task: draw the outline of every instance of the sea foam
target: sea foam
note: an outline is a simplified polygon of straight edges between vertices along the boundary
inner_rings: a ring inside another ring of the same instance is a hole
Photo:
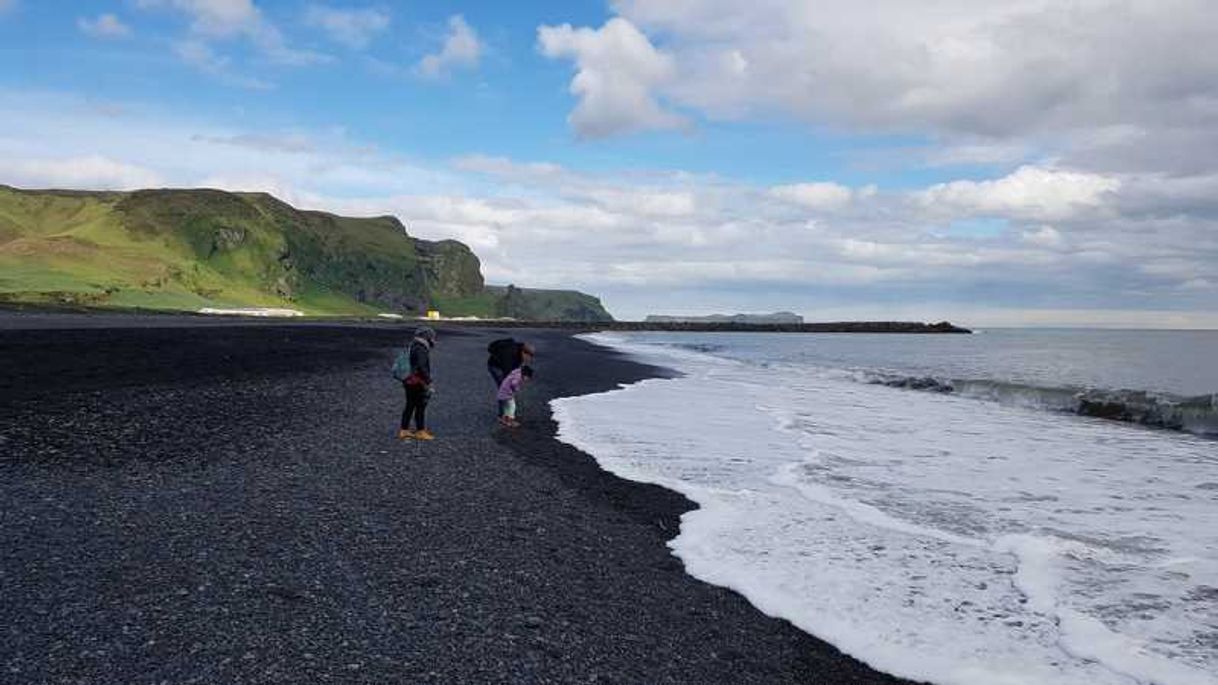
[[[603,394],[554,400],[560,438],[588,452],[613,473],[679,490],[701,506],[685,515],[671,547],[695,578],[735,589],[765,613],[781,617],[885,672],[945,684],[1047,684],[1160,683],[1164,685],[1218,684],[1218,642],[1214,639],[1218,574],[1218,492],[1199,486],[1215,479],[1214,443],[1199,438],[948,395],[916,393],[857,382],[841,372],[780,364],[747,364],[693,350],[641,345],[619,336],[593,338],[678,369],[683,378],[645,381]]]

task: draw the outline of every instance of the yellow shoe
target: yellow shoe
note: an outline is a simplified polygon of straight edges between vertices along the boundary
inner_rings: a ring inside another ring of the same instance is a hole
[[[397,438],[400,440],[404,440],[411,439],[416,437],[416,432],[411,430],[405,429],[400,429],[397,433]]]
[[[413,436],[415,439],[427,441],[434,440],[435,436],[431,432],[426,429],[416,431]]]

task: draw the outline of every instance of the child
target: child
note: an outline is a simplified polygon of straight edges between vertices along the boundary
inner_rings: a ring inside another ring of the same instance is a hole
[[[499,388],[497,396],[499,411],[499,422],[503,425],[509,427],[518,427],[519,423],[516,419],[516,405],[515,396],[523,387],[527,381],[533,377],[533,369],[527,365],[523,365],[510,372],[504,379]]]

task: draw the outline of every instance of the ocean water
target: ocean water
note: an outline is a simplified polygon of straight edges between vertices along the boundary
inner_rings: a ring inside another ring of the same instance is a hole
[[[1218,384],[1218,332],[995,331],[972,336],[894,336],[763,334],[596,334],[591,340],[682,372],[679,378],[648,380],[610,392],[553,401],[560,438],[593,455],[606,469],[631,479],[665,485],[697,501],[670,545],[693,576],[740,591],[752,603],[888,673],[945,684],[1218,684],[1218,443],[1213,410]]]

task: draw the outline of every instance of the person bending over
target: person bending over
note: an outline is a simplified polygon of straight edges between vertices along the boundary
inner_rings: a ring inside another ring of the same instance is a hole
[[[426,428],[425,413],[426,407],[433,392],[433,382],[430,366],[430,352],[436,343],[436,332],[427,326],[417,329],[406,353],[409,372],[402,380],[405,389],[406,405],[402,414],[398,435],[398,439],[434,440],[434,435]],[[409,428],[413,417],[415,429]],[[395,363],[395,369],[399,367],[400,363]]]
[[[488,346],[488,370],[497,388],[501,385],[507,375],[521,366],[532,363],[535,350],[531,344],[517,341],[511,337],[493,341]]]
[[[516,396],[533,376],[533,369],[529,366],[523,365],[507,374],[500,386],[497,396],[499,411],[499,422],[503,425],[509,427],[519,427],[519,422],[515,419],[517,409]]]

